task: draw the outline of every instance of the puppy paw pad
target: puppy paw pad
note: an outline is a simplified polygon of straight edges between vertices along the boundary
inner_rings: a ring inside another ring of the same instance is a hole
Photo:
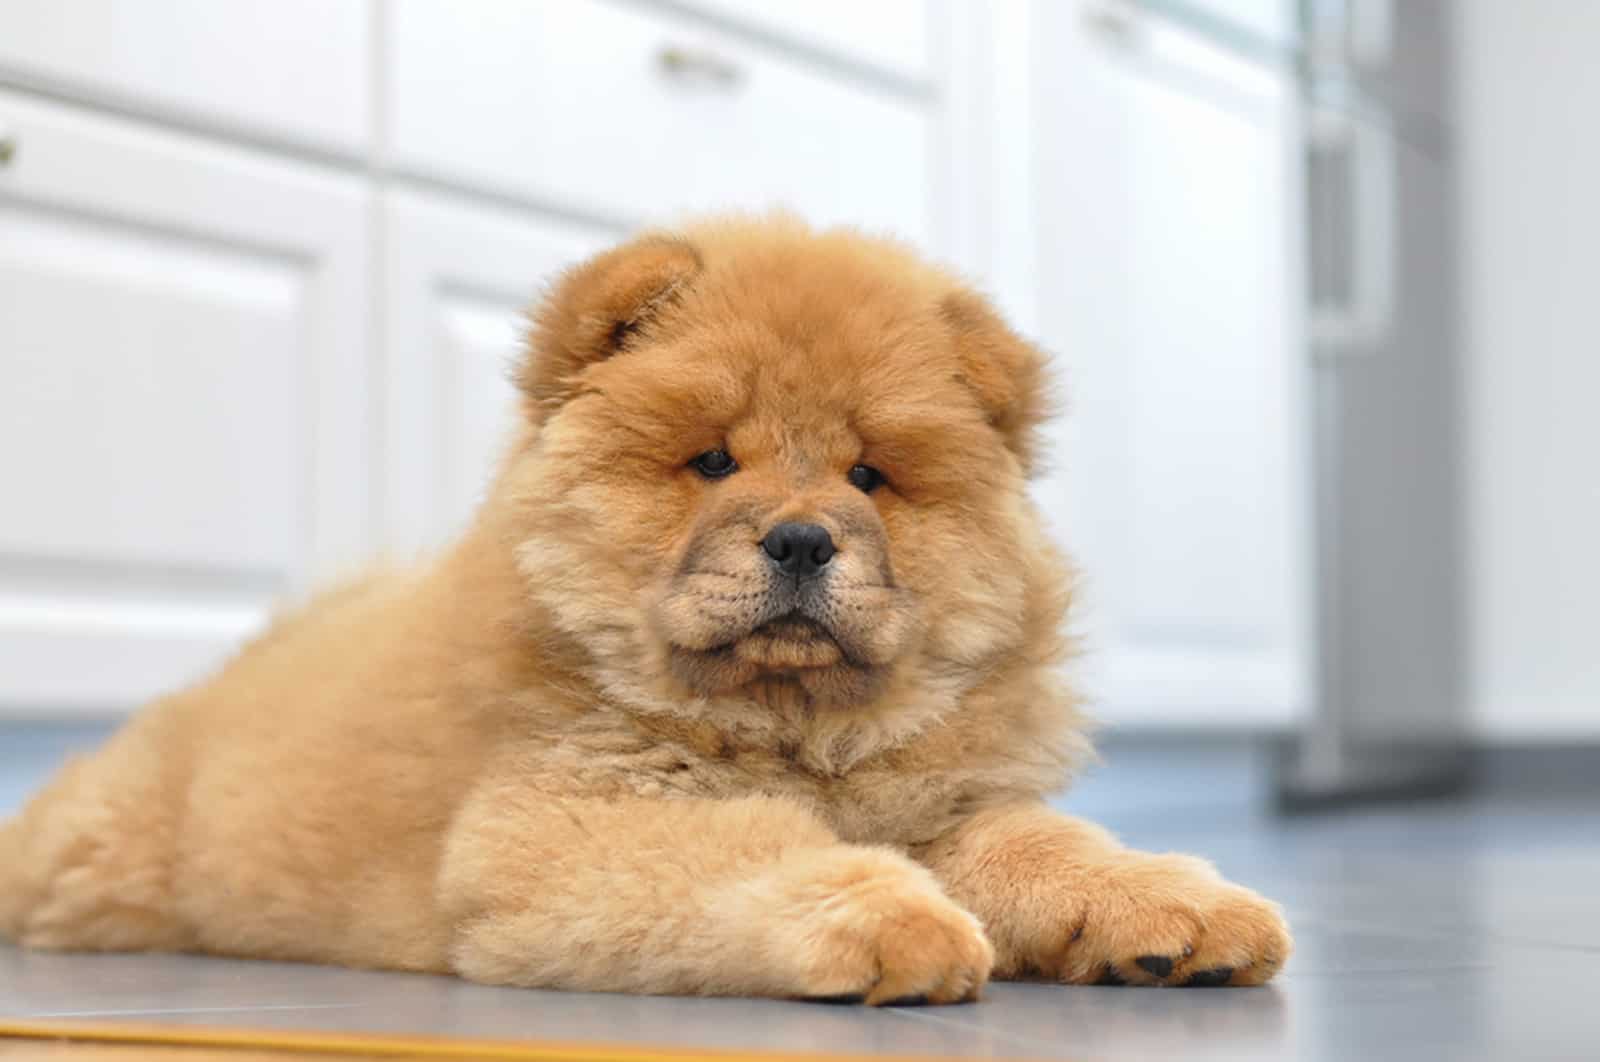
[[[1185,983],[1185,987],[1219,987],[1225,985],[1232,977],[1235,970],[1231,967],[1224,966],[1195,972]]]
[[[929,997],[925,994],[915,994],[901,997],[887,1001],[883,1006],[900,1007],[924,1006],[929,1004]]]
[[[808,996],[802,998],[807,1002],[829,1005],[857,1005],[865,1003],[867,996],[862,992],[844,993],[826,995]]]
[[[1153,977],[1163,979],[1171,975],[1174,965],[1173,959],[1167,956],[1159,955],[1147,955],[1136,958],[1135,962],[1138,966]]]

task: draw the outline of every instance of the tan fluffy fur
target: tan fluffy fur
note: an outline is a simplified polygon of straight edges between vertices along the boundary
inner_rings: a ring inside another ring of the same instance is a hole
[[[974,997],[989,976],[1143,983],[1264,982],[1291,946],[1277,908],[1189,857],[1139,854],[1042,804],[1087,748],[1072,697],[1059,678],[1070,571],[1046,539],[1024,489],[1043,403],[1043,359],[955,279],[886,242],[772,219],[723,221],[639,239],[569,272],[538,313],[520,376],[526,420],[470,530],[435,561],[339,588],[282,620],[213,678],[146,708],[96,755],[71,765],[0,832],[0,934],[33,948],[185,950],[456,973],[480,981],[589,990],[955,1001]],[[822,523],[840,549],[821,584],[782,583],[758,543],[781,520]],[[735,474],[709,482],[689,466],[696,454],[720,447],[740,462]],[[868,495],[846,481],[857,462],[881,468],[888,484]]]

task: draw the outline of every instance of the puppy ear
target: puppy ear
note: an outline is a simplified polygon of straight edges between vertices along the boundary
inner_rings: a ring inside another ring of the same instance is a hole
[[[1010,329],[983,297],[968,291],[956,291],[942,298],[939,311],[951,330],[960,362],[962,379],[978,399],[992,426],[1002,435],[1008,448],[1017,456],[1025,474],[1032,474],[1038,452],[1037,426],[1050,414],[1046,355]]]
[[[527,356],[516,377],[536,421],[566,400],[574,389],[575,377],[588,366],[618,353],[647,330],[701,269],[700,253],[685,240],[653,234],[600,254],[562,274],[534,315]]]

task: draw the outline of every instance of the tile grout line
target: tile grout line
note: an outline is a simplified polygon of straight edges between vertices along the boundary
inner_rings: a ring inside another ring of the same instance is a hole
[[[907,1019],[918,1019],[948,1028],[958,1029],[969,1035],[988,1036],[1027,1050],[1048,1050],[1056,1057],[1061,1057],[1062,1045],[1006,1030],[995,1030],[984,1026],[969,1024],[941,1014],[928,1013],[926,1008],[894,1008],[892,1012]]]

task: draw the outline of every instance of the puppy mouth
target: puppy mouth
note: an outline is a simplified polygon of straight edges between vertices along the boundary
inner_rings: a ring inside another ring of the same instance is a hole
[[[698,695],[717,695],[750,689],[759,699],[781,689],[804,697],[808,703],[841,706],[863,704],[877,695],[890,672],[888,667],[909,637],[913,615],[904,593],[885,586],[841,598],[820,583],[808,592],[773,593],[771,588],[753,591],[734,590],[717,580],[698,590],[671,599],[655,614],[668,648],[667,663],[676,679]]]
[[[844,651],[832,633],[823,623],[798,611],[791,611],[764,623],[728,646],[734,657],[769,670],[795,670],[830,667],[844,660]]]
[[[696,694],[722,694],[749,687],[767,691],[770,679],[820,702],[841,705],[862,703],[874,696],[911,632],[914,618],[908,594],[886,581],[868,583],[833,572],[831,577],[792,582],[764,572],[751,574],[699,569],[676,573],[665,594],[652,605],[652,620],[667,652],[666,663],[676,678]]]

